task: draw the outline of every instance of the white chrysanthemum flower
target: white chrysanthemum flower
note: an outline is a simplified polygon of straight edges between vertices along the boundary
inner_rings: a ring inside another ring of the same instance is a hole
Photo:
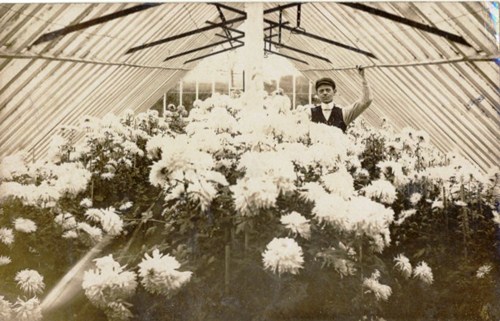
[[[395,264],[395,268],[401,272],[405,278],[409,278],[412,274],[412,267],[410,262],[408,258],[402,254],[399,254],[398,256],[394,258]]]
[[[129,320],[134,317],[132,313],[129,309],[123,302],[111,302],[105,307],[104,311],[109,321],[110,320],[115,320],[124,321]]]
[[[104,180],[110,180],[114,178],[115,176],[115,174],[110,172],[106,172],[108,173],[103,173],[99,176]]]
[[[281,274],[286,273],[297,274],[302,267],[304,262],[302,249],[293,238],[275,238],[267,245],[266,250],[263,254],[263,261],[265,269],[268,269],[275,273]]]
[[[0,295],[0,321],[11,321],[12,319],[12,312],[13,314],[12,308],[12,304],[8,301],[3,298],[5,297]]]
[[[421,194],[416,192],[411,195],[409,201],[410,199],[410,203],[414,206],[421,200],[422,196]]]
[[[93,222],[100,222],[101,219],[103,214],[101,210],[96,208],[90,208],[86,210],[85,214],[84,214],[86,218]]]
[[[0,266],[6,265],[10,263],[11,263],[11,259],[10,257],[1,255],[0,258]]]
[[[443,201],[439,200],[436,200],[432,202],[431,208],[433,209],[437,208],[442,209],[444,208],[444,204]]]
[[[139,275],[141,279],[141,283],[148,292],[155,294],[160,294],[167,295],[173,291],[178,289],[190,280],[193,272],[187,271],[183,272],[176,270],[180,267],[180,263],[173,257],[169,255],[163,255],[157,249],[153,251],[152,256],[146,254],[142,261],[138,264],[139,268]]]
[[[91,199],[89,198],[85,198],[81,200],[80,205],[81,206],[87,208],[91,208],[93,205],[93,203]]]
[[[354,183],[354,179],[347,170],[343,169],[331,174],[326,175],[321,178],[323,182],[325,187],[332,193],[336,194],[346,199],[347,199],[355,194]]]
[[[77,224],[76,220],[72,214],[68,213],[61,213],[54,218],[55,222],[59,225],[65,230],[74,229],[77,225]]]
[[[458,206],[463,207],[467,206],[467,203],[464,202],[460,200],[459,200],[454,203],[454,204]]]
[[[78,229],[83,231],[88,234],[91,239],[96,242],[99,242],[102,238],[102,231],[100,228],[96,227],[94,227],[84,222],[82,222],[77,224]]]
[[[64,163],[52,169],[57,178],[54,184],[55,189],[61,194],[68,193],[72,195],[76,195],[81,192],[85,191],[90,180],[92,175],[91,172],[84,168],[81,164],[77,163]]]
[[[91,303],[100,308],[105,308],[109,303],[127,299],[134,293],[137,286],[136,275],[133,271],[125,271],[123,267],[113,259],[112,255],[111,255],[93,260],[98,268],[85,271],[82,284],[85,294]]]
[[[18,153],[16,154],[7,156],[3,158],[0,162],[0,180],[12,180],[15,176],[20,176],[27,173],[28,169],[26,168],[24,158],[22,153]]]
[[[405,210],[400,213],[399,215],[399,219],[396,221],[395,222],[396,225],[400,225],[408,218],[416,214],[416,209],[408,209],[410,210]]]
[[[74,230],[69,230],[65,232],[62,235],[63,238],[68,239],[73,239],[78,238],[78,235],[76,231]]]
[[[309,220],[297,212],[293,211],[293,212],[287,215],[283,215],[280,220],[282,224],[284,224],[286,228],[290,229],[294,235],[299,235],[306,239],[310,239],[310,227]]]
[[[0,241],[3,243],[7,245],[11,245],[14,241],[14,237],[13,230],[9,228],[5,228],[3,227],[1,228],[0,229]]]
[[[420,279],[422,281],[427,284],[432,284],[433,282],[433,274],[431,269],[426,263],[422,261],[414,268],[413,272],[413,276]]]
[[[129,201],[127,202],[126,202],[119,207],[119,210],[124,211],[129,209],[133,206],[133,202]]]
[[[17,231],[25,233],[31,233],[36,231],[37,230],[37,226],[35,222],[29,219],[19,218],[18,218],[14,220],[14,229]]]
[[[493,222],[500,226],[500,214],[496,211],[492,211],[493,217]],[[0,240],[1,238],[1,228],[0,230]]]
[[[276,200],[279,195],[279,190],[276,184],[274,184],[271,180],[264,177],[253,178],[245,177],[242,179],[238,180],[237,184],[230,187],[230,189],[233,194],[234,203],[237,211],[244,216],[256,215],[258,209],[263,209],[273,207],[275,206]]]
[[[376,269],[370,278],[364,278],[363,282],[363,286],[366,290],[365,293],[373,293],[377,301],[382,300],[386,302],[392,293],[392,289],[388,286],[380,283],[379,280],[380,276],[380,272]]]
[[[493,267],[489,264],[482,265],[484,266],[479,267],[476,273],[476,277],[480,279],[483,278],[491,272],[492,268]]]
[[[367,197],[372,198],[370,199],[377,200],[386,204],[391,204],[395,201],[397,197],[397,193],[395,188],[389,181],[385,180],[374,180],[367,186],[362,189]]]
[[[39,299],[35,297],[31,298],[31,299],[24,301],[21,299],[19,297],[12,307],[12,311],[15,316],[15,321],[38,321],[42,320],[42,311]]]
[[[42,293],[45,287],[43,280],[43,276],[38,273],[37,271],[29,269],[25,269],[16,273],[15,280],[21,289],[21,290],[28,294],[38,294]]]
[[[120,217],[120,216],[116,214],[114,207],[110,207],[106,209],[101,209],[102,215],[100,221],[104,231],[109,234],[113,236],[119,235],[122,232],[123,228],[123,221]]]

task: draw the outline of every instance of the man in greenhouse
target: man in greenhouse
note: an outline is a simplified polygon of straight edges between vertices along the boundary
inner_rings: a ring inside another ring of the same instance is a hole
[[[316,93],[322,103],[311,108],[310,109],[309,117],[313,122],[326,124],[330,126],[334,126],[339,128],[345,132],[348,125],[366,110],[372,102],[372,98],[369,86],[365,76],[364,68],[358,67],[358,72],[362,79],[362,94],[361,98],[346,108],[342,108],[334,103],[333,98],[336,92],[336,83],[330,78],[322,78],[316,81],[315,85]]]

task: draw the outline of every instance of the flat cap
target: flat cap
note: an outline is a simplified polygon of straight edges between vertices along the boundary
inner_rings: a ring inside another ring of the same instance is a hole
[[[331,78],[325,77],[326,78],[322,78],[316,81],[315,85],[315,89],[317,90],[319,86],[324,85],[328,85],[333,87],[334,90],[336,88],[336,84],[335,83]]]

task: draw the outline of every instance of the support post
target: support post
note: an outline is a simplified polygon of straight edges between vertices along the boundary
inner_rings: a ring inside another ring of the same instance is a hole
[[[264,89],[263,79],[263,58],[264,38],[262,34],[262,31],[264,27],[263,10],[263,2],[245,2],[245,10],[247,14],[245,37],[244,54],[246,58],[245,75],[245,85],[246,89],[245,94],[244,104],[248,108],[263,107],[263,97],[262,93]]]
[[[309,104],[312,104],[312,83],[313,82],[309,81]]]
[[[164,93],[163,98],[163,112],[162,116],[165,117],[167,108],[167,93]]]
[[[292,76],[292,109],[295,109],[296,107],[296,76],[294,73]]]
[[[179,84],[179,106],[183,105],[183,84],[182,79]]]
[[[195,100],[198,100],[199,98],[199,83],[198,79],[196,79],[195,86]]]

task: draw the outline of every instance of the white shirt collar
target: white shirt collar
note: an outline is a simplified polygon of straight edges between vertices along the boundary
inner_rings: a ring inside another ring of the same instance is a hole
[[[332,110],[334,105],[333,101],[327,104],[323,103],[321,103],[321,105],[322,110]]]

